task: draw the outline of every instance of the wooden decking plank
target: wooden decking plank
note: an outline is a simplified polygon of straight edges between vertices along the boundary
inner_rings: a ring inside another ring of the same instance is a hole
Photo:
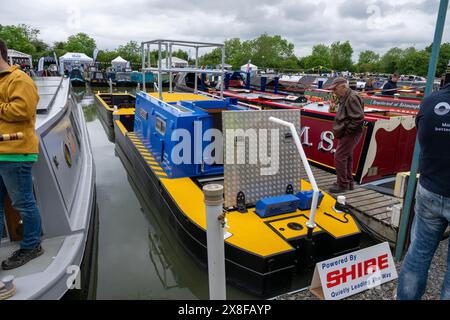
[[[379,195],[379,193],[369,190],[367,190],[363,192],[350,194],[346,196],[346,199],[350,201],[351,200],[353,201],[357,199],[363,200],[364,197],[374,197],[375,195]]]
[[[363,212],[374,209],[381,208],[385,207],[386,208],[398,203],[398,201],[390,200],[389,201],[383,202],[381,202],[365,206],[360,207],[357,209]]]
[[[371,204],[376,204],[376,203],[389,201],[390,199],[380,194],[378,194],[376,198],[361,200],[357,202],[356,201],[354,205],[351,206],[358,207],[362,207]]]
[[[370,210],[363,212],[367,215],[371,216],[375,216],[379,214],[381,214],[388,211],[386,206],[386,208],[379,208],[371,210]]]

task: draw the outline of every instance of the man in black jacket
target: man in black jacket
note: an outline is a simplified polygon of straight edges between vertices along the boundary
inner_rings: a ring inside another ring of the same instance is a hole
[[[397,91],[397,83],[399,79],[399,78],[398,74],[394,73],[390,78],[390,80],[384,85],[382,95],[389,96],[394,96],[394,95]]]
[[[411,235],[411,243],[401,269],[398,285],[397,296],[398,300],[419,300],[423,295],[426,288],[429,267],[436,250],[450,221],[450,83],[448,83],[438,92],[434,93],[422,101],[420,110],[416,118],[417,133],[421,149],[420,158],[420,178],[417,188],[414,220]],[[450,254],[447,263],[447,270],[441,293],[441,299],[450,300]]]

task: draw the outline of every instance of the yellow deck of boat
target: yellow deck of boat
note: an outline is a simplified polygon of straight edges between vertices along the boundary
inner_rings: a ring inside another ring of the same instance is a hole
[[[101,93],[99,92],[95,94],[96,100],[100,102],[103,107],[107,110],[111,112],[114,112],[114,108],[108,105],[104,100],[102,96],[120,96],[127,95],[132,97],[136,97],[135,96],[129,93]],[[128,112],[123,110],[128,110],[129,113],[131,109],[134,113],[134,108],[121,108],[122,112]]]
[[[226,239],[227,243],[260,256],[266,257],[295,249],[288,242],[288,240],[305,236],[308,230],[306,226],[310,212],[297,210],[296,212],[263,219],[256,214],[254,208],[248,208],[246,215],[236,211],[229,211],[226,215],[230,232],[232,236]],[[173,201],[186,216],[198,226],[206,231],[206,210],[202,191],[196,183],[190,178],[182,178],[170,179],[155,159],[143,144],[149,143],[134,133],[126,130],[117,119],[116,121],[123,135],[127,135],[153,172],[159,179],[170,195]],[[336,213],[333,209],[336,200],[323,191],[325,195],[320,207],[316,213],[317,228],[313,230],[316,233],[325,231],[335,238],[343,238],[361,232],[354,220],[349,215],[344,218],[343,214]],[[186,93],[164,93],[163,98],[165,102],[174,102],[182,100],[206,100],[211,99],[204,96]],[[303,230],[293,230],[286,226],[293,221],[303,226]],[[301,190],[308,190],[312,187],[308,182],[301,180]]]

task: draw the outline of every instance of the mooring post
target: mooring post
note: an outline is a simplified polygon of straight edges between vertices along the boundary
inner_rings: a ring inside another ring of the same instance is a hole
[[[225,264],[224,241],[224,234],[225,222],[223,214],[223,186],[218,184],[211,184],[203,186],[204,199],[206,207],[207,250],[208,260],[208,267],[209,289],[210,300],[226,300],[226,285]]]
[[[261,92],[265,92],[266,88],[267,81],[267,77],[263,76],[261,76],[260,81],[261,79],[260,90]]]
[[[274,77],[274,93],[277,94],[278,94],[279,84],[279,76],[275,76],[277,77]]]
[[[251,86],[251,74],[252,73],[248,72],[247,71],[246,82],[245,88],[248,90],[250,90]]]

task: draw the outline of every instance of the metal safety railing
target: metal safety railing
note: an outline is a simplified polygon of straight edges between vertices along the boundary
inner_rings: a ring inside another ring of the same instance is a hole
[[[311,168],[308,161],[307,157],[303,148],[298,134],[294,124],[274,117],[270,117],[269,120],[270,121],[289,128],[293,137],[300,156],[302,162],[313,190],[313,194],[312,203],[311,207],[309,220],[306,225],[311,232],[316,227],[315,220],[316,212],[318,205],[319,195],[320,191],[317,184]]]
[[[220,93],[220,98],[223,99],[224,80],[225,71],[224,67],[225,61],[225,45],[223,44],[199,42],[175,40],[157,39],[159,40],[146,41],[142,42],[141,45],[142,63],[143,91],[145,91],[145,73],[149,71],[157,74],[158,78],[158,90],[161,101],[162,99],[162,73],[169,73],[169,92],[173,92],[173,73],[195,73],[195,85],[194,92],[198,93],[198,82],[197,78],[198,74],[215,74],[220,75],[222,79]],[[172,67],[173,46],[195,48],[195,68],[180,68]],[[222,62],[220,70],[206,69],[199,68],[199,48],[221,48],[221,59]],[[151,46],[157,46],[157,67],[151,67]],[[163,60],[163,46],[165,49],[165,67],[162,66]]]

